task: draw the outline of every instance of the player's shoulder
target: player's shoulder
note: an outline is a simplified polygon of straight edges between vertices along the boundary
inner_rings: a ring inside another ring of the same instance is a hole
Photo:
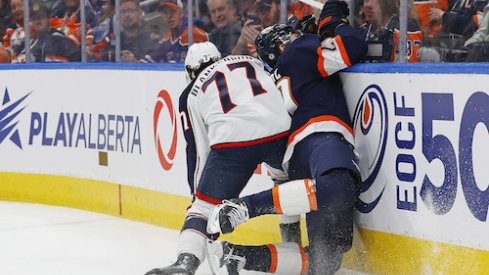
[[[293,70],[300,70],[305,67],[310,66],[316,66],[318,56],[317,53],[318,48],[320,48],[320,39],[317,35],[309,34],[305,34],[300,37],[288,45],[285,49],[283,53],[280,57],[278,63],[278,67],[283,69],[287,68]]]
[[[266,71],[264,64],[262,61],[254,57],[246,55],[229,55],[219,60],[221,61],[215,62],[220,66],[230,68],[232,68],[234,63],[238,67],[243,67],[243,65],[238,63],[240,63],[245,62],[251,64],[254,68],[256,70],[261,70]]]
[[[169,32],[165,34],[160,38],[159,42],[160,44],[163,43],[167,43],[172,37],[172,36],[171,32]]]
[[[259,60],[258,59],[248,55],[228,55],[220,60],[219,62],[226,63],[244,62],[248,61],[249,62],[257,65],[263,67],[263,63]]]
[[[320,43],[320,39],[319,35],[306,33],[302,35],[291,43],[289,48],[296,49],[310,48],[314,48],[319,47]]]
[[[194,27],[192,33],[193,31],[193,34],[194,42],[198,43],[199,42],[203,42],[208,41],[208,34],[204,30],[197,27]],[[180,36],[181,42],[182,44],[187,45],[188,43],[188,37],[189,31],[188,27],[186,27]]]
[[[295,40],[286,47],[283,54],[281,56],[282,59],[290,59],[290,61],[297,60],[305,54],[311,51],[316,51],[320,46],[320,39],[317,35],[311,34],[303,34],[302,36]]]

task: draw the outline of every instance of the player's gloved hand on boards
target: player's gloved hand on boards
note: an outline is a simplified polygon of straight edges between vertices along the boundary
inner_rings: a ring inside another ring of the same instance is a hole
[[[348,4],[346,2],[339,0],[328,0],[324,5],[320,15],[320,19],[318,27],[318,32],[322,40],[328,37],[334,37],[336,27],[341,24],[348,24],[349,22],[347,18],[349,14]]]

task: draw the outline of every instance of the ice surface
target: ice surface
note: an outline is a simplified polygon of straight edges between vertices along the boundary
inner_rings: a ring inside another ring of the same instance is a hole
[[[141,275],[153,268],[169,265],[176,259],[176,246],[178,235],[178,231],[106,215],[75,209],[35,204],[7,202],[0,202],[0,274],[11,275],[58,275]],[[203,275],[212,274],[206,262],[201,265],[197,275]],[[340,274],[358,274],[358,273],[342,270]],[[242,272],[242,274],[266,274],[254,272]]]

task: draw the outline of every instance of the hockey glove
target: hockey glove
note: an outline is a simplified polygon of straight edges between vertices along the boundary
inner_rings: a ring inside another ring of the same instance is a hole
[[[324,5],[320,16],[320,20],[318,28],[318,32],[322,40],[328,37],[334,37],[336,27],[341,24],[348,24],[349,22],[347,18],[349,14],[348,4],[346,2],[339,0],[328,0]]]
[[[307,33],[316,34],[317,32],[316,16],[314,15],[309,15],[307,16],[306,16],[302,19],[298,19],[294,16],[290,19],[289,20],[288,25],[290,25],[295,29],[300,31],[303,33]]]

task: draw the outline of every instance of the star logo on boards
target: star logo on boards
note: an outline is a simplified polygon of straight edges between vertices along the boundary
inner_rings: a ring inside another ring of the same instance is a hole
[[[22,146],[18,129],[17,128],[18,121],[14,121],[18,116],[25,108],[27,106],[19,107],[19,105],[31,94],[29,93],[15,102],[11,102],[10,96],[7,87],[5,90],[1,108],[0,109],[0,145],[8,137],[11,141],[21,149],[22,149]]]

